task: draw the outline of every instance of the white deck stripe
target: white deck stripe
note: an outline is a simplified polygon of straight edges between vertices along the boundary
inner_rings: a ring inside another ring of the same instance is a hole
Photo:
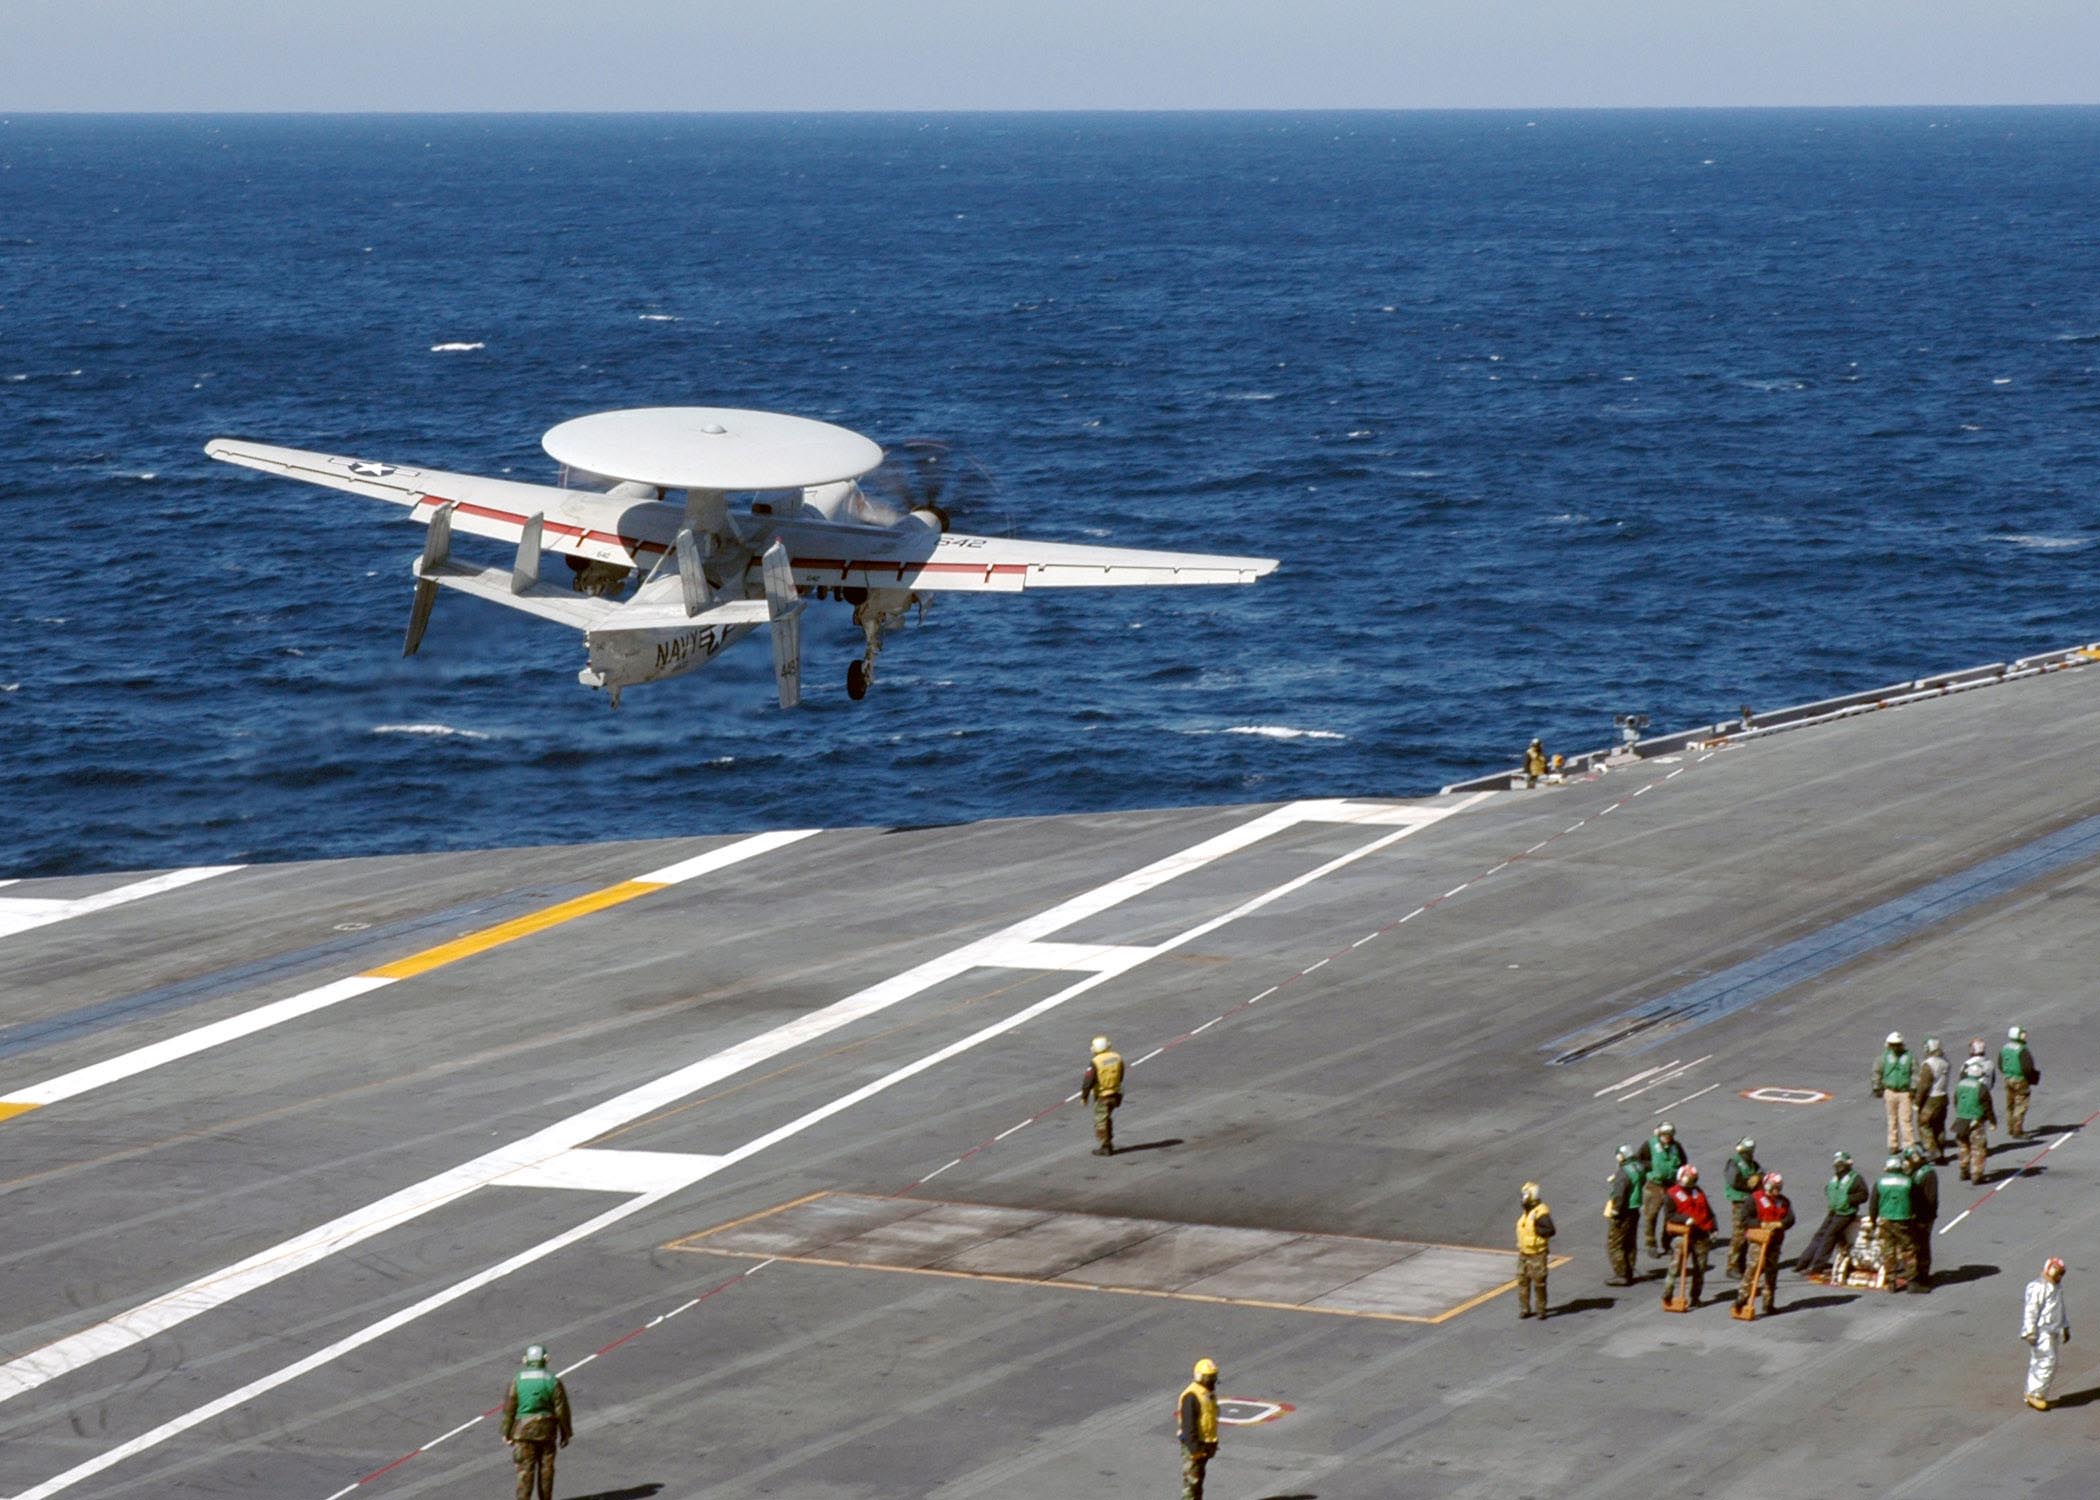
[[[816,1012],[645,1085],[286,1242],[0,1367],[0,1401],[5,1401],[167,1329],[462,1196],[494,1179],[576,1146],[779,1052],[892,1004],[960,971],[956,963],[979,947],[974,942]],[[212,1402],[195,1409],[16,1496],[14,1500],[42,1500],[265,1393],[670,1196],[664,1191],[642,1194]],[[723,1155],[716,1170],[741,1162],[919,1074],[1016,1028],[1117,976],[1099,972],[839,1097]],[[1398,828],[1158,944],[1156,954],[1175,950],[1419,831],[1419,824]],[[1185,851],[1110,884],[1141,891],[1160,882],[1140,879],[1168,864],[1192,870]],[[1053,908],[1075,922],[1100,909],[1090,892]],[[1245,844],[1223,836],[1193,847],[1228,852]],[[1483,792],[1439,811],[1448,817],[1489,795]],[[995,936],[1005,938],[1021,927],[1040,931],[1046,913]],[[1252,821],[1274,830],[1273,814]]]
[[[46,1105],[68,1099],[331,1007],[401,981],[360,973],[290,996],[5,1094],[0,1103]],[[670,886],[713,872],[814,835],[818,830],[791,830],[754,835],[642,877],[648,883]]]
[[[239,870],[241,865],[180,869],[89,896],[62,900],[25,897],[0,898],[0,938],[107,909]]]

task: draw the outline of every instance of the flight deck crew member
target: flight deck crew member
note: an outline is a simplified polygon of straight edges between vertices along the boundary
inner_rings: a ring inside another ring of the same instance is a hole
[[[563,1382],[547,1370],[548,1357],[544,1346],[534,1345],[525,1350],[523,1366],[511,1383],[502,1408],[500,1431],[503,1441],[511,1445],[516,1477],[515,1500],[533,1500],[536,1483],[538,1500],[553,1500],[557,1447],[567,1447],[572,1435],[571,1411]]]
[[[1997,1069],[1983,1038],[1977,1037],[1972,1039],[1969,1045],[1969,1059],[1981,1063],[1985,1071],[1986,1086],[1995,1092],[1997,1082]]]
[[[1849,1153],[1839,1151],[1833,1155],[1832,1175],[1825,1185],[1827,1215],[1794,1267],[1798,1274],[1811,1275],[1825,1270],[1849,1244],[1857,1228],[1859,1211],[1869,1198],[1869,1188],[1864,1178],[1855,1169]]]
[[[1939,1039],[1928,1036],[1919,1066],[1921,1074],[1918,1114],[1918,1131],[1920,1143],[1935,1165],[1941,1163],[1952,1079],[1952,1065],[1945,1056]]]
[[[1645,1171],[1642,1199],[1641,1232],[1651,1257],[1662,1258],[1668,1253],[1659,1238],[1657,1222],[1665,1202],[1668,1190],[1675,1184],[1678,1172],[1687,1164],[1686,1152],[1676,1141],[1673,1123],[1666,1120],[1657,1127],[1655,1133],[1641,1148],[1640,1155]]]
[[[1954,1131],[1961,1176],[1964,1181],[1983,1183],[1987,1177],[1988,1126],[1994,1119],[1994,1106],[1984,1059],[1972,1056],[1964,1065],[1963,1074],[1951,1091]]]
[[[1914,1282],[1916,1270],[1913,1200],[1914,1183],[1904,1159],[1898,1154],[1887,1159],[1882,1173],[1875,1182],[1876,1216],[1878,1220],[1882,1261],[1892,1287]]]
[[[1687,1164],[1679,1170],[1677,1183],[1668,1191],[1668,1227],[1673,1234],[1681,1231],[1688,1236],[1686,1271],[1689,1284],[1688,1305],[1696,1307],[1701,1299],[1712,1239],[1717,1226],[1706,1194],[1698,1186],[1698,1168]],[[1666,1304],[1674,1299],[1677,1289],[1677,1270],[1673,1259],[1662,1298]]]
[[[1179,1438],[1182,1450],[1183,1500],[1202,1500],[1206,1466],[1218,1447],[1218,1421],[1215,1388],[1219,1367],[1210,1358],[1201,1358],[1194,1364],[1192,1381],[1182,1392],[1179,1404]]]
[[[1639,1223],[1645,1179],[1645,1166],[1632,1146],[1623,1144],[1617,1148],[1615,1169],[1608,1183],[1608,1195],[1604,1210],[1607,1226],[1607,1249],[1615,1285],[1632,1286],[1636,1278]]]
[[[1750,1199],[1760,1180],[1762,1170],[1754,1155],[1755,1141],[1746,1136],[1739,1141],[1724,1169],[1724,1194],[1731,1211],[1731,1233],[1726,1266],[1727,1275],[1738,1279],[1745,1274],[1748,1229],[1755,1223]]]
[[[2049,1410],[2048,1394],[2056,1368],[2058,1347],[2070,1340],[2070,1330],[2061,1289],[2066,1264],[2054,1256],[2046,1261],[2041,1276],[2025,1288],[2021,1339],[2032,1346],[2025,1390],[2025,1403],[2036,1410]]]
[[[1541,739],[1535,737],[1526,749],[1524,760],[1524,772],[1528,787],[1535,787],[1540,777],[1547,775],[1549,768],[1548,757],[1544,751]]]
[[[1900,1033],[1892,1031],[1887,1037],[1884,1051],[1876,1061],[1872,1078],[1872,1092],[1883,1100],[1887,1117],[1887,1151],[1892,1154],[1916,1140],[1915,1094],[1918,1075],[1916,1060],[1907,1049]]]
[[[1537,1300],[1536,1317],[1546,1319],[1549,1258],[1548,1242],[1555,1232],[1550,1209],[1541,1199],[1539,1185],[1533,1181],[1522,1184],[1520,1213],[1516,1226],[1517,1276],[1521,1318],[1531,1318],[1534,1287]]]
[[[2017,1025],[2008,1029],[2008,1040],[2000,1049],[1998,1064],[2004,1083],[2007,1106],[2007,1127],[2010,1136],[2023,1137],[2027,1134],[2025,1123],[2029,1092],[2039,1081],[2039,1071],[2027,1046],[2026,1032]]]
[[[1796,1217],[1790,1201],[1783,1192],[1783,1178],[1779,1172],[1765,1173],[1750,1200],[1758,1232],[1766,1236],[1762,1285],[1762,1312],[1773,1313],[1776,1293],[1776,1280],[1786,1232],[1796,1224]],[[1752,1282],[1756,1258],[1753,1254],[1744,1271],[1736,1302],[1737,1308],[1748,1308],[1760,1288]]]
[[[1913,1181],[1912,1200],[1914,1231],[1914,1247],[1917,1269],[1913,1286],[1922,1290],[1930,1282],[1932,1266],[1932,1246],[1939,1209],[1938,1185],[1936,1171],[1923,1146],[1912,1146],[1905,1154],[1905,1162]]]
[[[1104,1156],[1113,1155],[1113,1114],[1121,1101],[1121,1088],[1125,1067],[1122,1057],[1112,1050],[1107,1036],[1096,1036],[1091,1043],[1092,1058],[1083,1078],[1081,1100],[1092,1102],[1097,1142],[1094,1154]]]

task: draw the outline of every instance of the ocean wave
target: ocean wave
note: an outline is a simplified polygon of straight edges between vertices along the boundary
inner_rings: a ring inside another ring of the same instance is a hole
[[[487,733],[438,723],[419,723],[384,724],[373,726],[372,734],[403,734],[436,737],[458,737],[476,740],[485,740],[491,738]]]
[[[2084,548],[2094,539],[2089,536],[2033,534],[2015,534],[2001,533],[1992,535],[1990,539],[2025,548],[2041,550],[2066,550]]]
[[[430,352],[463,352],[481,350],[485,348],[485,342],[444,342],[430,346]]]
[[[644,313],[639,315],[639,321],[660,322],[675,322],[681,320],[675,315],[656,313]]]
[[[2090,332],[2067,332],[2059,334],[2054,337],[2054,342],[2074,344],[2083,344],[2100,343],[2100,330]]]
[[[1222,393],[1221,399],[1230,401],[1253,402],[1266,402],[1278,399],[1278,393],[1258,391],[1243,391]]]
[[[1252,736],[1278,740],[1291,740],[1306,739],[1328,741],[1344,741],[1348,735],[1339,732],[1280,725],[1254,724],[1232,726],[1222,729],[1194,729],[1183,732],[1196,735],[1226,734]]]

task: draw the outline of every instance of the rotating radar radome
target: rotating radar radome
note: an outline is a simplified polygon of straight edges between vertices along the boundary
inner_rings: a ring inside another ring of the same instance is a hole
[[[543,448],[561,464],[590,473],[667,489],[738,491],[795,489],[853,479],[876,467],[884,457],[880,446],[859,434],[832,424],[795,416],[754,410],[702,407],[655,407],[618,410],[579,417],[553,427],[543,436]]]

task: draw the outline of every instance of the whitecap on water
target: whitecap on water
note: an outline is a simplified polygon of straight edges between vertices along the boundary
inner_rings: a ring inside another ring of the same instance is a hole
[[[432,345],[429,352],[463,352],[480,350],[485,348],[485,342],[445,342]]]
[[[1265,402],[1277,399],[1277,393],[1269,392],[1254,391],[1250,392],[1228,392],[1223,394],[1222,399],[1232,401],[1255,402]]]
[[[457,737],[479,740],[489,739],[489,735],[483,732],[459,728],[441,723],[408,723],[404,724],[385,724],[374,726],[371,732],[378,734],[402,734],[441,737]]]
[[[672,322],[679,321],[678,317],[674,315],[655,313],[644,313],[639,315],[639,320],[655,322]]]
[[[19,681],[0,684],[0,693],[12,693],[17,692],[21,685]]]
[[[1991,383],[1995,386],[2001,386],[2012,384],[2011,377],[1997,377],[1992,379]]]
[[[1338,732],[1281,725],[1255,724],[1228,727],[1224,729],[1194,729],[1183,732],[1197,735],[1224,734],[1246,735],[1279,740],[1310,739],[1314,740],[1339,741],[1347,739],[1346,735]]]
[[[2092,537],[2073,535],[2020,534],[1993,534],[1992,540],[2026,548],[2042,550],[2062,550],[2083,548],[2091,541]]]

